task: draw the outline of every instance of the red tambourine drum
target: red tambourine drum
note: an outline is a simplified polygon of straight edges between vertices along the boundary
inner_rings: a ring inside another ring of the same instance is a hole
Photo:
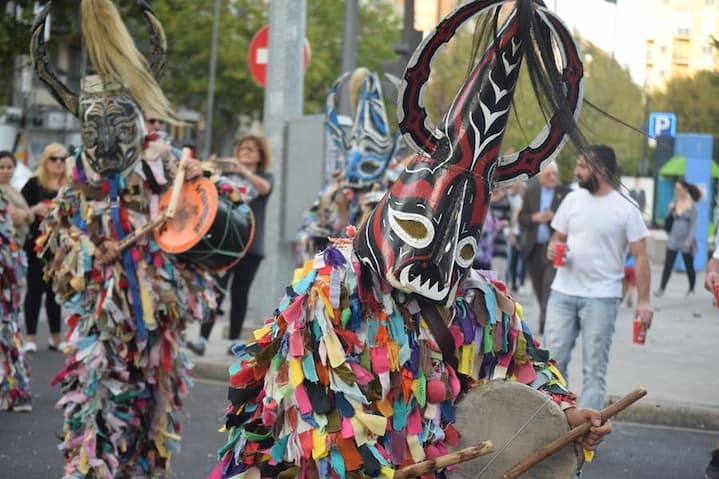
[[[160,248],[167,253],[176,254],[180,260],[203,266],[213,271],[220,272],[231,268],[245,255],[254,237],[255,220],[249,206],[243,203],[234,203],[218,194],[217,187],[207,178],[199,178],[183,184],[174,216],[154,231],[154,237]],[[161,211],[165,210],[170,201],[171,189],[161,197],[159,206]]]

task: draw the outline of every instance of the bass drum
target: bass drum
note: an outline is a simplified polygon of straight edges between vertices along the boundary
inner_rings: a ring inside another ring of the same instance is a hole
[[[155,240],[163,251],[177,255],[179,260],[202,266],[219,273],[232,267],[245,255],[254,237],[255,220],[249,206],[244,203],[234,203],[218,194],[217,187],[207,178],[199,178],[183,184],[174,216],[154,231]],[[164,211],[169,203],[171,190],[162,195],[160,202],[160,210]]]
[[[533,453],[570,430],[566,417],[560,406],[543,393],[521,383],[496,380],[477,387],[469,391],[462,401],[458,404],[455,424],[461,435],[458,450],[488,440],[493,442],[495,452],[459,464],[448,476],[454,479],[501,478],[506,471]],[[573,479],[582,464],[580,448],[570,444],[524,473],[521,478],[534,479]]]

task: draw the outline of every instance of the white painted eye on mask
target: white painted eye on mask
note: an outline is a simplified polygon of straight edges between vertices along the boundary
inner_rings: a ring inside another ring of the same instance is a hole
[[[430,220],[422,215],[393,210],[390,206],[388,217],[390,226],[393,232],[403,241],[408,245],[416,249],[425,248],[431,243],[434,237],[434,228]]]
[[[456,248],[456,257],[455,259],[458,265],[463,268],[468,268],[472,265],[477,249],[477,241],[472,235],[459,241]]]

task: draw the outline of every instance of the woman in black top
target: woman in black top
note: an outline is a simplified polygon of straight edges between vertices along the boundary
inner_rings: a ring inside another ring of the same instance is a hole
[[[52,201],[56,196],[58,192],[68,181],[65,164],[68,153],[63,145],[56,143],[51,143],[45,147],[40,159],[36,172],[27,182],[21,192],[28,204],[35,218],[24,246],[28,261],[27,282],[27,290],[24,302],[24,309],[27,337],[25,348],[26,352],[34,352],[38,349],[35,340],[43,293],[45,296],[45,307],[51,335],[48,348],[55,351],[64,349],[64,342],[61,337],[61,308],[55,300],[55,296],[50,283],[46,282],[43,277],[44,264],[37,256],[34,249],[34,244],[39,232],[39,226],[44,217],[52,210]]]
[[[245,256],[218,281],[220,294],[217,305],[221,306],[227,286],[231,283],[229,292],[231,301],[229,338],[231,342],[229,353],[231,354],[232,344],[239,340],[247,309],[250,287],[265,253],[264,241],[265,213],[267,202],[273,186],[273,176],[267,171],[271,162],[271,152],[265,138],[257,135],[246,135],[237,142],[234,158],[222,160],[225,175],[247,187],[244,199],[254,214],[255,226],[254,237]],[[187,343],[187,347],[199,355],[203,354],[214,323],[206,322],[201,326],[200,337]]]

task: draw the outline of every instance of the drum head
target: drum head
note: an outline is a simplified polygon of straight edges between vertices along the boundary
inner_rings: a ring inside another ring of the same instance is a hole
[[[506,381],[493,381],[470,391],[458,405],[455,425],[462,436],[457,449],[471,446],[486,440],[493,441],[494,453],[459,464],[449,475],[452,479],[501,478],[503,473],[543,446],[570,430],[563,410],[546,395],[521,383]],[[577,451],[571,443],[555,454],[536,465],[521,477],[531,479],[573,479],[580,466]]]
[[[189,182],[185,182],[182,186],[178,204],[173,218],[165,222],[163,226],[154,231],[155,239],[162,250],[169,253],[177,254],[187,251],[199,242],[211,227],[217,213],[218,205],[218,196],[217,189],[211,181],[205,178],[199,178]],[[169,191],[161,197],[159,205],[161,211],[166,210],[171,196]]]

